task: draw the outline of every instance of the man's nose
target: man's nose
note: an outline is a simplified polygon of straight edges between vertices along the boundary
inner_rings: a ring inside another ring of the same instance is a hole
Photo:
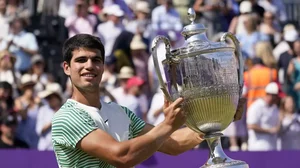
[[[88,69],[93,69],[93,61],[90,59],[88,59],[85,65],[85,68]]]

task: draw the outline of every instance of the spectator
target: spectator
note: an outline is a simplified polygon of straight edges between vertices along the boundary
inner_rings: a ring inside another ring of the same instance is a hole
[[[13,89],[11,85],[7,82],[0,82],[0,117],[4,112],[8,111],[7,112],[13,111],[14,104],[13,95],[12,97],[13,93]]]
[[[125,91],[128,79],[129,79],[134,76],[134,70],[130,67],[125,66],[123,67],[122,67],[118,76],[118,78],[120,86],[112,90],[111,93],[115,98],[118,103],[123,100],[126,94]]]
[[[6,50],[4,50],[0,52],[0,81],[5,81],[12,85],[14,90],[14,97],[18,95],[17,93],[17,89],[20,84],[20,80],[21,74],[17,71],[14,68],[15,63],[16,61],[16,57]]]
[[[6,114],[2,116],[1,117],[0,130],[1,134],[0,143],[0,149],[4,149],[23,148],[28,148],[28,145],[24,142],[15,137],[16,130],[17,124],[18,126],[18,121],[16,115],[12,114]]]
[[[116,64],[117,60],[116,60],[115,56],[110,56],[105,59],[104,70],[102,77],[101,83],[101,87],[102,86],[109,91],[111,91],[117,87],[117,85],[118,77],[116,71],[115,73],[116,69]]]
[[[164,105],[164,95],[161,89],[159,88],[158,88],[156,93],[153,96],[151,101],[150,108],[147,114],[147,121],[151,124],[155,126],[162,122],[164,119],[163,107]]]
[[[31,65],[30,61],[32,56],[38,52],[38,45],[35,37],[32,33],[26,32],[25,28],[26,26],[25,20],[21,18],[15,18],[10,24],[10,33],[0,44],[0,50],[2,50],[7,49],[7,50],[15,55],[17,59],[16,60],[15,68],[23,74],[27,72],[29,69]]]
[[[300,143],[300,115],[296,112],[295,105],[293,98],[290,96],[288,96],[281,100],[281,112],[282,114],[281,129],[279,133],[281,141],[281,150],[300,150],[300,146],[299,141]]]
[[[113,53],[113,47],[117,38],[121,33],[123,30],[124,32],[124,26],[122,23],[122,18],[124,15],[124,13],[118,5],[112,5],[108,7],[103,9],[105,14],[107,14],[107,16],[108,20],[106,22],[99,24],[97,28],[97,32],[104,44],[105,50],[105,56],[111,56]]]
[[[152,10],[152,28],[154,35],[156,35],[161,32],[164,32],[173,31],[177,33],[179,33],[182,29],[182,24],[181,22],[179,13],[177,12],[173,6],[172,0],[162,0],[162,5],[158,6]]]
[[[271,43],[266,41],[260,41],[262,42],[257,42],[255,46],[255,56],[262,59],[263,64],[267,67],[276,69],[275,68],[277,67],[277,64],[272,52],[272,48],[273,50]]]
[[[289,89],[288,93],[293,96],[294,100],[295,100],[297,112],[300,108],[300,39],[299,39],[294,42],[293,49],[295,58],[292,59],[289,64],[288,68],[287,73],[291,81],[291,86],[290,84]]]
[[[35,82],[30,74],[24,74],[21,78],[21,86],[20,90],[22,91],[22,95],[19,97],[15,99],[15,110],[20,116],[20,122],[17,128],[17,137],[28,144],[30,148],[36,149],[37,147],[38,141],[38,137],[35,131],[36,125],[36,120],[38,112],[39,106],[39,99],[35,96],[36,94],[34,91]]]
[[[241,34],[246,33],[246,29],[244,23],[248,17],[246,16],[251,15],[252,11],[252,5],[250,1],[243,1],[240,5],[239,9],[240,13],[240,15],[235,17],[232,19],[230,24],[229,29],[228,31],[235,34]]]
[[[47,73],[46,75],[45,71],[45,63],[43,57],[41,55],[37,54],[38,55],[34,55],[31,60],[31,68],[30,72],[34,81],[36,82],[36,84],[34,88],[35,90],[35,92],[39,92],[45,89],[46,83],[47,85],[49,81],[48,78],[49,78]]]
[[[136,76],[132,77],[126,82],[125,93],[124,97],[120,100],[118,102],[119,105],[126,107],[136,114],[139,118],[144,119],[145,116],[142,111],[139,102],[138,98],[141,94],[141,88],[144,83],[144,81],[140,78]]]
[[[51,130],[52,118],[54,115],[56,111],[58,111],[61,106],[64,99],[62,95],[62,89],[58,83],[52,83],[47,85],[45,90],[38,93],[38,96],[46,101],[45,105],[41,106],[38,112],[36,128],[35,130],[38,136],[39,136],[39,140],[37,149],[41,151],[46,150],[53,150],[52,142],[51,137]]]
[[[6,13],[8,17],[9,16],[10,19],[15,19],[13,18],[19,17],[23,18],[28,23],[29,20],[27,20],[31,15],[30,11],[27,9],[25,7],[21,0],[11,0],[7,1]]]
[[[275,47],[279,42],[281,37],[280,32],[281,30],[278,24],[277,26],[275,21],[274,23],[274,16],[270,11],[269,13],[268,11],[264,13],[263,21],[260,25],[259,30],[260,32],[269,36],[270,41],[272,45],[272,47]]]
[[[280,55],[284,53],[285,52],[287,52],[293,48],[293,42],[294,42],[298,39],[299,35],[299,34],[294,25],[290,24],[288,24],[284,27],[283,32],[283,41],[282,41],[275,47],[273,51],[273,55],[274,55],[276,60],[279,60]]]
[[[68,29],[69,33],[69,37],[71,37],[77,34],[83,33],[90,34],[94,34],[94,30],[97,24],[97,18],[95,15],[91,14],[88,13],[88,9],[89,5],[87,1],[85,0],[76,0],[76,9],[75,7],[76,14],[70,16],[66,19],[65,24],[65,25]]]
[[[270,12],[274,15],[277,20],[278,18],[277,22],[283,23],[287,21],[287,16],[285,6],[282,1],[283,0],[259,0],[258,3],[261,6],[266,10],[264,11],[268,11]]]
[[[244,84],[245,89],[244,94],[247,99],[247,107],[250,107],[251,105],[256,99],[261,98],[265,95],[265,88],[270,82],[274,82],[277,81],[277,73],[276,69],[273,69],[265,66],[260,58],[254,58],[253,60],[252,58],[253,66],[250,70],[249,70],[244,73]]]
[[[279,115],[279,110],[277,106],[279,90],[277,83],[272,82],[267,85],[265,89],[266,95],[265,97],[256,100],[249,108],[247,113],[247,117],[248,137],[249,135],[248,144],[248,151],[269,151],[277,149],[277,134],[280,128]]]
[[[8,35],[9,31],[9,19],[7,15],[6,16],[7,1],[5,0],[0,0],[0,30],[1,28],[0,37],[0,41],[6,37]]]
[[[251,59],[254,57],[255,57],[254,48],[255,44],[260,41],[269,41],[269,40],[268,36],[262,33],[257,30],[257,20],[251,15],[247,15],[247,19],[245,19],[244,24],[246,31],[246,33],[237,34],[237,38],[239,39],[241,45],[241,49],[244,55],[244,57]]]
[[[223,12],[225,8],[225,0],[213,0],[215,1],[209,0],[196,0],[193,6],[194,10],[197,12],[201,13],[202,17],[200,17],[200,23],[206,25],[207,29],[207,35],[210,39],[211,38],[216,34],[219,32],[224,32],[227,27],[223,26],[227,24]]]

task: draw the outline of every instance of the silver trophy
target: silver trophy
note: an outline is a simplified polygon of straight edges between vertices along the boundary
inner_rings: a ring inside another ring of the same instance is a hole
[[[243,61],[238,41],[234,35],[230,33],[226,33],[221,37],[220,42],[210,42],[205,35],[206,29],[203,25],[194,23],[196,15],[193,9],[188,9],[188,16],[192,24],[185,26],[181,34],[185,37],[186,46],[171,51],[170,41],[165,36],[158,36],[153,40],[152,47],[153,60],[162,91],[164,92],[166,98],[173,101],[179,97],[184,97],[184,101],[183,106],[184,110],[188,112],[186,124],[189,128],[199,133],[201,132],[205,134],[205,139],[209,145],[210,151],[209,160],[200,168],[215,168],[219,167],[242,168],[250,167],[244,161],[234,160],[228,157],[224,152],[222,148],[220,138],[222,135],[221,131],[228,127],[232,121],[236,112],[241,94],[243,83]],[[157,55],[157,44],[164,41],[166,49],[166,59],[162,61],[163,66],[165,73],[166,80],[164,83],[160,70]],[[235,48],[226,43],[227,38],[234,42]]]

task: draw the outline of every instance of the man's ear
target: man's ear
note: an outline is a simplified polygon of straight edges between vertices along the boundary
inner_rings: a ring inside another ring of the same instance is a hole
[[[70,76],[70,65],[65,61],[64,60],[63,65],[64,73],[68,76]]]

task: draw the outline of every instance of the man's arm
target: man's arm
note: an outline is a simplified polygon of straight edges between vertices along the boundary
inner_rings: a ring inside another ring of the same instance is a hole
[[[203,138],[204,134],[199,134],[192,130],[187,127],[183,128],[182,128],[172,133],[162,145],[158,150],[159,151],[166,154],[173,155],[178,155],[184,152],[193,148],[197,145],[198,145],[204,140]],[[145,134],[150,131],[155,127],[149,124],[146,124],[144,128],[140,134],[141,135]]]
[[[165,110],[166,117],[164,121],[160,124],[145,134],[127,141],[118,142],[106,132],[100,129],[93,130],[80,140],[75,146],[88,154],[96,157],[116,167],[131,167],[136,165],[147,159],[157,151],[168,137],[176,130],[185,122],[185,115],[184,115],[180,105],[183,101],[183,99],[179,98],[166,109]]]

